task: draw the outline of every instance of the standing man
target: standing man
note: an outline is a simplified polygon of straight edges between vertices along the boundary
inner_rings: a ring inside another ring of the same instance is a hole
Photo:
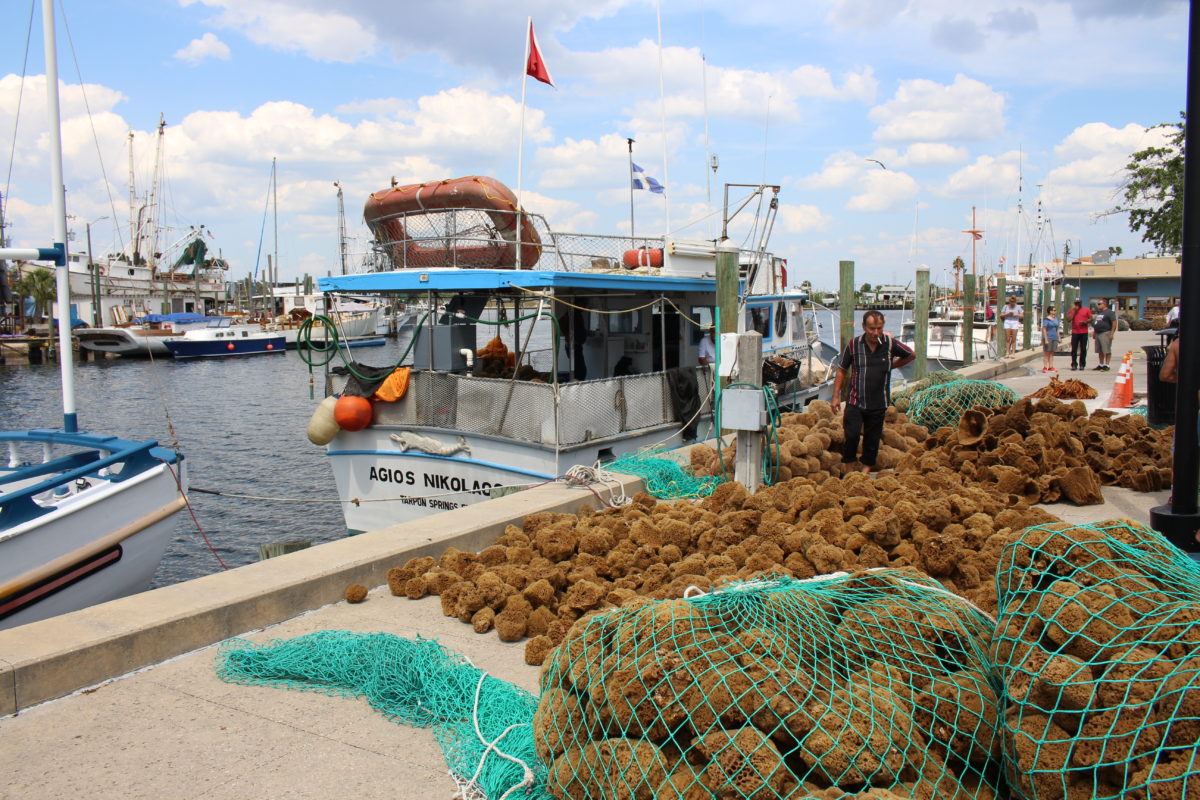
[[[706,366],[715,363],[715,348],[713,340],[713,329],[711,325],[706,325],[703,329],[701,338],[698,344],[698,362],[700,366]]]
[[[863,335],[852,339],[842,354],[835,382],[832,408],[835,413],[840,409],[843,387],[849,374],[849,395],[843,419],[845,438],[842,463],[849,464],[859,461],[863,474],[874,469],[882,435],[886,410],[891,403],[890,390],[890,371],[904,367],[915,358],[913,351],[884,332],[885,317],[881,312],[872,310],[865,313],[863,319]],[[860,436],[862,440],[862,456],[857,457]]]
[[[1114,333],[1118,323],[1115,311],[1110,308],[1108,302],[1104,299],[1099,299],[1097,305],[1098,310],[1093,321],[1093,327],[1098,365],[1094,370],[1109,371]]]
[[[1081,370],[1086,369],[1086,359],[1088,347],[1088,328],[1093,317],[1090,308],[1083,306],[1080,298],[1074,300],[1073,308],[1067,311],[1066,318],[1070,326],[1071,338],[1071,370]]]

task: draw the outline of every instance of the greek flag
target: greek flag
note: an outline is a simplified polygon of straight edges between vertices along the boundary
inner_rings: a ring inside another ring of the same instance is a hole
[[[644,169],[635,163],[632,163],[632,188],[639,190],[649,189],[652,193],[661,194],[665,193],[665,187],[656,179],[645,173]]]

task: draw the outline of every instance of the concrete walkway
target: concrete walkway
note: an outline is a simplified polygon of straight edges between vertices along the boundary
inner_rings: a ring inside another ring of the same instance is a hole
[[[451,543],[463,549],[484,547],[507,523],[544,508],[570,509],[595,498],[585,490],[547,487],[453,512],[426,521],[379,531],[0,633],[0,715],[0,772],[0,800],[59,798],[81,795],[97,800],[171,797],[240,800],[250,797],[327,798],[344,796],[449,798],[455,790],[431,733],[387,722],[363,701],[302,692],[224,684],[214,674],[215,642],[236,634],[260,642],[325,630],[375,631],[434,637],[498,677],[535,692],[538,670],[523,663],[523,643],[505,645],[493,634],[479,636],[455,619],[443,617],[436,597],[416,602],[391,596],[385,587],[373,590],[365,604],[333,602],[349,582],[381,585],[386,568],[404,562],[410,553],[439,552]],[[1166,501],[1167,492],[1147,495],[1106,487],[1104,505],[1083,507],[1055,504],[1047,510],[1070,521],[1085,522],[1121,517],[1148,523],[1148,508]],[[972,377],[1006,369],[1003,381],[1023,396],[1046,384],[1038,352],[971,367]],[[1058,357],[1061,378],[1080,377],[1100,394],[1088,407],[1098,407],[1107,399],[1116,373],[1062,371],[1068,361]],[[1159,342],[1151,333],[1125,333],[1118,337],[1118,354]],[[1135,360],[1135,389],[1145,392],[1145,360]],[[624,490],[634,491],[638,481],[629,479]]]

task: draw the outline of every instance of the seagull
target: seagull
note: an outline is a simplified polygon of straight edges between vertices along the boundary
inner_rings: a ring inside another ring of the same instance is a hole
[[[886,170],[887,168],[881,161],[874,159],[868,158],[864,160],[866,160],[878,164],[882,168]]]

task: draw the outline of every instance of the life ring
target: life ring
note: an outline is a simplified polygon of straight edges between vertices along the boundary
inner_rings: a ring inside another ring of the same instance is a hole
[[[97,269],[98,275],[102,276],[106,276],[106,268],[102,265],[97,265]]]
[[[452,266],[483,268],[532,268],[541,256],[541,242],[530,215],[521,213],[515,195],[503,184],[491,177],[469,176],[460,178],[395,187],[371,194],[364,207],[364,220],[377,241],[389,246],[396,268],[422,268]],[[479,240],[447,243],[445,239],[429,238],[417,231],[418,236],[411,235],[404,224],[408,212],[428,212],[448,209],[478,209],[489,216],[496,238],[490,241]]]

